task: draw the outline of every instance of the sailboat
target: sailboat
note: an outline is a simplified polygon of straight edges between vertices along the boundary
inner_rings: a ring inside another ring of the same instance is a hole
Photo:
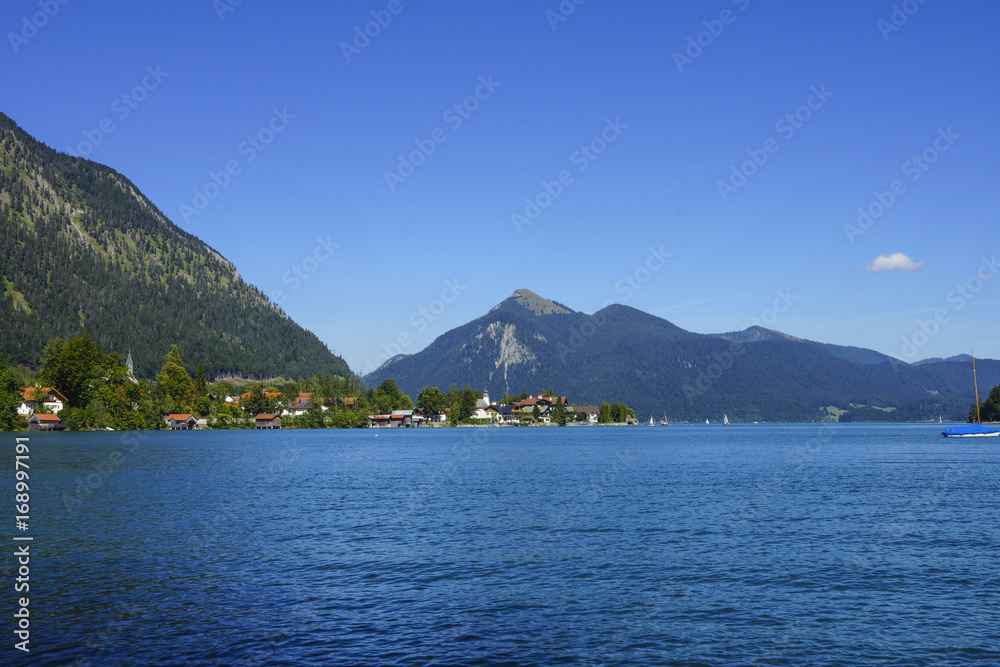
[[[730,423],[726,414],[724,414],[724,417],[723,424],[727,426],[731,424]]]
[[[707,418],[705,422],[707,424],[709,424],[709,420]]]
[[[654,426],[654,423],[652,415],[651,415],[648,426]]]
[[[942,432],[942,436],[947,437],[993,437],[1000,436],[1000,431],[989,429],[983,426],[982,427],[979,410],[978,385],[976,377],[974,351],[972,351],[972,360],[975,392],[976,410],[976,423],[967,425],[947,428]]]
[[[660,426],[669,426],[669,423],[664,412],[664,415],[662,419],[659,423]]]

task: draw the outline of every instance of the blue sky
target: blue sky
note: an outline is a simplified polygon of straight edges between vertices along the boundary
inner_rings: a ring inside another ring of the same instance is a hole
[[[750,0],[678,3],[598,0],[474,3],[377,0],[347,3],[185,0],[159,3],[6,0],[0,12],[5,44],[0,49],[0,109],[47,145],[109,165],[129,177],[171,220],[219,250],[242,274],[363,373],[392,351],[417,352],[449,329],[477,317],[521,287],[589,313],[609,302],[625,303],[701,333],[731,332],[755,321],[802,338],[871,348],[907,360],[966,353],[1000,359],[1000,283],[992,262],[1000,253],[997,213],[1000,208],[1000,44],[995,35],[1000,6],[993,2],[765,2]]]

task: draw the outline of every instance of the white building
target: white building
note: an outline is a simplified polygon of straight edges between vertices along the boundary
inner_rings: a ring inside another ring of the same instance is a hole
[[[483,396],[481,399],[477,399],[474,411],[473,411],[470,418],[477,419],[492,419],[496,413],[486,411],[491,406],[488,392],[484,390]]]
[[[17,410],[18,414],[28,416],[35,413],[40,404],[54,415],[64,408],[67,399],[58,391],[49,387],[27,387],[22,390],[21,398]]]

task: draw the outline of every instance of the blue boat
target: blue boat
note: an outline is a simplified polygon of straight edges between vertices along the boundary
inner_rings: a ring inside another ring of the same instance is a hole
[[[1000,436],[1000,431],[986,428],[979,423],[946,428],[941,434],[945,437],[989,437]]]
[[[979,411],[978,384],[976,378],[974,351],[972,351],[972,361],[974,380],[976,407],[976,422],[962,426],[952,427],[946,429],[942,432],[942,436],[947,437],[991,437],[1000,436],[1000,431],[986,428],[982,426]]]

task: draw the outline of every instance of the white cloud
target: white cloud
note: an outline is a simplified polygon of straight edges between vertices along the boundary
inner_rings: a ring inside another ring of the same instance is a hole
[[[874,260],[871,264],[866,265],[866,271],[871,272],[876,272],[890,270],[905,270],[910,271],[915,270],[927,264],[927,262],[916,262],[903,253],[896,252],[889,255],[881,255]]]

